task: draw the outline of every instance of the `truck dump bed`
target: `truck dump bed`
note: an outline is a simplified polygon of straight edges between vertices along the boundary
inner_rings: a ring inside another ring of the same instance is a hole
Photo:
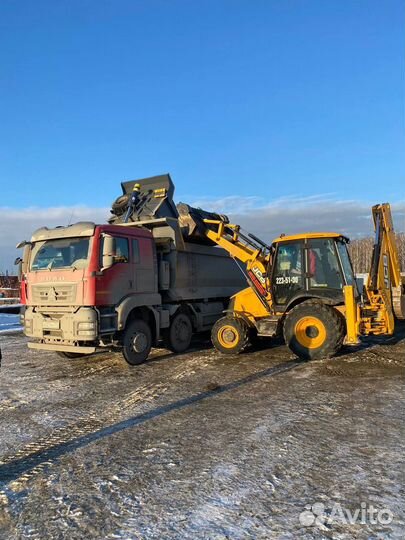
[[[228,220],[227,216],[222,216],[199,209],[194,209],[183,203],[176,206],[173,201],[174,186],[169,174],[148,178],[121,183],[124,194],[116,199],[112,206],[110,223],[127,227],[142,227],[150,230],[155,240],[158,259],[159,277],[159,291],[164,302],[176,302],[184,300],[223,298],[231,296],[246,285],[243,272],[225,250],[218,247],[199,231],[198,225],[192,217],[196,212],[203,218]],[[139,184],[138,202],[128,221],[124,223],[134,184]]]

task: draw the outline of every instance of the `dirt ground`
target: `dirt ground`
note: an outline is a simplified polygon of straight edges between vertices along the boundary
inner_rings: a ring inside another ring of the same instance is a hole
[[[224,357],[211,348],[208,340],[195,341],[192,351],[177,356],[157,349],[146,364],[138,367],[127,366],[119,354],[106,353],[75,360],[62,359],[53,353],[28,351],[25,338],[19,333],[0,335],[3,358],[0,379],[0,539],[68,539],[181,539],[378,538],[404,538],[404,464],[405,433],[404,402],[405,327],[392,339],[369,341],[356,349],[346,348],[337,359],[301,363],[279,342],[244,355]],[[382,513],[376,518],[348,520],[347,515],[371,506]]]

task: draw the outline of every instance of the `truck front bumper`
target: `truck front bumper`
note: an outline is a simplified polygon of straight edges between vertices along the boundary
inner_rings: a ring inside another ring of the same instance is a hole
[[[26,336],[40,340],[44,343],[60,346],[72,346],[78,352],[76,345],[83,345],[83,342],[94,342],[98,336],[98,314],[96,310],[90,307],[83,307],[73,310],[67,308],[58,310],[28,306],[24,313],[24,332]],[[63,350],[59,348],[54,350]]]
[[[54,351],[68,352],[82,354],[91,354],[96,351],[96,347],[86,346],[73,346],[56,344],[44,343],[28,342],[28,348],[33,349],[47,350]]]

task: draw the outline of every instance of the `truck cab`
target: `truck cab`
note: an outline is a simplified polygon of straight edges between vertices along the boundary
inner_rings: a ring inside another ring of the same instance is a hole
[[[160,305],[161,298],[158,292],[156,251],[152,235],[149,231],[141,228],[125,228],[113,225],[96,225],[88,221],[70,226],[52,229],[42,228],[35,232],[24,253],[22,291],[25,305],[24,320],[24,330],[27,336],[36,339],[29,347],[60,351],[75,354],[84,354],[94,352],[101,341],[124,327],[126,299],[132,298],[132,306],[135,298],[144,305]]]

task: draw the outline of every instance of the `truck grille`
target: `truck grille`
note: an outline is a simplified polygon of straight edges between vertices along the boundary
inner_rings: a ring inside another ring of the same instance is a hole
[[[32,302],[36,304],[41,304],[52,305],[56,303],[74,303],[76,299],[76,284],[58,284],[52,285],[46,284],[48,285],[32,285]]]

